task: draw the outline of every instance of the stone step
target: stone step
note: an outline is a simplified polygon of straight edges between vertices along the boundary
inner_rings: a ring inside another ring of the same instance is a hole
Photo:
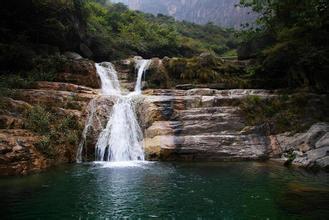
[[[221,113],[232,114],[239,114],[240,109],[238,107],[230,106],[225,106],[223,107],[212,107],[196,108],[192,108],[184,110],[180,110],[177,112],[181,115],[185,115],[202,114],[217,114]]]
[[[143,94],[147,95],[156,96],[183,96],[185,95],[185,91],[183,90],[165,89],[148,89],[143,91]]]
[[[151,89],[145,90],[145,93],[149,95],[153,95],[164,96],[168,95],[181,96],[209,96],[228,97],[244,97],[250,95],[265,96],[274,95],[275,91],[264,90],[258,89],[235,89],[221,90],[205,88],[196,88],[194,89],[187,90],[173,89]]]
[[[243,160],[252,159],[252,160],[265,158],[267,150],[265,137],[254,135],[211,135],[188,135],[184,136],[166,135],[161,135],[145,139],[145,147],[146,151],[150,156],[154,152],[160,152],[161,159],[168,160],[185,159],[186,156],[193,160],[194,159],[219,160],[232,160],[236,159]]]
[[[223,132],[228,133],[235,133],[241,131],[246,126],[240,121],[226,121],[211,123],[213,121],[205,120],[192,120],[188,121],[156,121],[145,131],[146,137],[153,137],[159,135],[166,135],[171,134],[180,135],[196,135],[208,133],[219,133]]]
[[[186,120],[196,120],[227,121],[243,121],[243,118],[238,107],[207,107],[205,108],[195,108],[184,110],[179,110],[175,111],[178,119],[183,121]]]
[[[179,119],[181,121],[194,121],[196,120],[209,121],[209,123],[214,123],[226,121],[242,121],[242,120],[241,116],[237,115],[234,115],[230,113],[212,113],[214,114],[208,113],[205,113],[201,114],[178,114],[177,119]]]
[[[195,88],[197,89],[192,89],[185,92],[185,95],[188,96],[198,95],[205,96],[212,96],[231,97],[244,97],[250,95],[265,96],[274,95],[275,93],[275,91],[266,90],[258,89],[235,89],[221,90],[205,88]]]
[[[241,102],[245,97],[233,97],[211,96],[153,96],[145,95],[144,98],[146,102],[153,103],[157,106],[162,106],[164,105],[169,107],[173,109],[182,110],[197,108],[221,107],[238,107]]]
[[[65,91],[77,93],[83,93],[97,95],[98,93],[99,92],[95,89],[88,87],[74,84],[70,83],[58,82],[39,81],[35,84],[35,88],[33,89],[44,90],[50,90]]]

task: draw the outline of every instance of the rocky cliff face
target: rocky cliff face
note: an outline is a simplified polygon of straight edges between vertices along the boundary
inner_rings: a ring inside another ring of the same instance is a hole
[[[286,164],[292,164],[298,166],[309,168],[323,168],[329,172],[329,123],[317,123],[312,126],[307,132],[290,135],[289,133],[281,134],[274,136],[270,137],[271,141],[271,145],[274,153],[275,151],[277,155],[282,155],[281,160],[285,161]]]
[[[112,0],[112,2],[119,2],[123,3],[127,5],[132,9],[154,14],[159,14],[159,13],[172,16],[179,20],[184,20],[200,24],[204,24],[209,22],[213,22],[221,26],[228,27],[232,27],[239,28],[241,24],[255,20],[255,14],[251,14],[249,10],[241,7],[236,7],[240,0],[156,0],[158,1],[150,0]]]
[[[328,165],[328,151],[327,147],[328,137],[328,124],[322,124],[314,125],[307,133],[294,136],[287,134],[269,136],[267,128],[263,126],[247,126],[246,119],[239,107],[241,102],[248,96],[257,96],[263,99],[271,99],[279,94],[275,91],[256,89],[228,89],[224,90],[204,88],[182,88],[185,86],[175,86],[183,89],[146,89],[140,99],[136,101],[135,106],[140,125],[143,130],[144,138],[145,155],[148,160],[176,161],[180,160],[189,161],[226,161],[249,160],[263,160],[274,158],[287,163],[291,162],[291,155],[293,155],[293,164],[307,168],[321,167],[327,169]],[[111,112],[111,108],[117,98],[109,96],[107,97],[100,97],[95,100],[97,108],[95,108],[93,130],[88,134],[89,144],[86,150],[92,155],[98,135],[108,119],[107,115]],[[116,68],[119,72],[119,78],[123,87],[128,90],[133,90],[134,73],[131,69],[132,59],[116,63]],[[158,59],[153,59],[151,66],[162,68],[162,61]]]
[[[266,128],[260,126],[248,127],[246,120],[239,107],[240,102],[247,96],[256,95],[264,99],[270,99],[278,94],[274,91],[254,89],[234,89],[186,88],[177,85],[182,89],[148,89],[143,91],[143,96],[136,100],[135,107],[139,122],[144,134],[145,155],[148,160],[159,160],[170,161],[174,160],[205,161],[263,160],[273,158],[307,168],[321,167],[328,170],[329,164],[328,134],[329,125],[324,123],[315,124],[308,132],[293,136],[289,134],[282,134],[269,137]],[[74,162],[78,143],[62,142],[56,142],[56,158],[51,158],[43,152],[39,145],[43,135],[32,131],[28,128],[25,115],[27,111],[37,105],[47,106],[59,118],[67,116],[71,116],[83,124],[88,116],[93,116],[92,128],[87,135],[86,147],[83,153],[84,160],[94,160],[95,144],[111,113],[113,104],[116,100],[116,96],[99,96],[99,82],[93,62],[81,59],[71,61],[73,65],[64,72],[58,74],[58,82],[38,82],[34,88],[21,90],[17,96],[12,98],[6,98],[6,108],[0,109],[0,175],[20,175],[39,171],[56,164]],[[115,63],[119,74],[121,85],[128,90],[132,90],[135,75],[131,59]],[[161,66],[162,60],[154,59],[156,66]]]
[[[145,130],[145,148],[149,159],[162,160],[195,160],[214,161],[255,160],[267,159],[268,155],[268,148],[266,136],[259,130],[246,126],[244,118],[240,113],[238,103],[245,97],[249,95],[256,94],[266,97],[271,95],[266,91],[260,90],[228,90],[224,91],[211,89],[192,89],[187,91],[177,90],[154,90],[146,91],[149,95],[145,97],[138,112],[140,112],[142,124]]]
[[[90,87],[99,88],[98,80],[95,67],[92,61],[80,59],[82,60],[71,60],[71,65],[63,72],[58,74],[57,82],[37,82],[33,88],[27,89],[20,89],[15,91],[15,96],[10,98],[0,97],[5,106],[1,106],[0,111],[0,175],[22,175],[40,171],[56,164],[75,162],[77,145],[76,140],[63,141],[63,135],[69,137],[73,137],[75,130],[71,129],[64,131],[64,127],[70,123],[79,123],[84,124],[85,116],[84,110],[91,99],[97,95],[98,91]],[[44,134],[41,128],[35,128],[41,131],[37,133],[30,128],[27,116],[36,106],[42,106],[48,110],[44,115],[33,115],[33,121],[39,125],[46,123],[43,120],[47,119],[51,113],[56,118],[48,124],[53,130]],[[54,145],[51,154],[45,150],[50,148],[50,144]],[[46,140],[48,134],[53,139],[52,143]],[[55,124],[62,124],[55,132],[54,128]],[[78,134],[77,138],[80,138],[80,134]]]

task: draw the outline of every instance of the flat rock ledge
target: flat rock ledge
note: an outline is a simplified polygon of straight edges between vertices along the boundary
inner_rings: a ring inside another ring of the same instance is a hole
[[[175,160],[194,161],[230,161],[253,160],[264,160],[268,158],[269,154],[268,138],[259,129],[251,128],[246,125],[245,120],[239,109],[239,103],[246,97],[250,95],[256,95],[266,98],[270,97],[274,95],[271,91],[261,90],[220,90],[200,88],[201,89],[179,90],[146,90],[143,100],[137,107],[137,112],[144,134],[144,140],[146,156],[147,160],[160,160],[171,161]]]

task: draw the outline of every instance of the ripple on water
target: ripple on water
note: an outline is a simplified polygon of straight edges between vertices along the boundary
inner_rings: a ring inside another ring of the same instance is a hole
[[[53,170],[40,174],[17,178],[10,178],[0,179],[0,207],[4,207],[1,211],[1,219],[136,219],[149,219],[153,218],[166,219],[215,219],[326,219],[329,214],[327,207],[329,199],[329,176],[325,174],[313,174],[264,163],[254,163],[250,162],[238,163],[168,163],[135,161],[133,162],[110,162],[84,163]]]
[[[131,167],[136,168],[146,168],[150,165],[155,163],[154,162],[144,161],[121,161],[117,162],[93,162],[97,167],[98,168],[127,168]]]

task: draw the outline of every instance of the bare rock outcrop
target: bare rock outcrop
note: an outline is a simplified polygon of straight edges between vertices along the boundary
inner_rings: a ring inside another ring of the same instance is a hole
[[[65,67],[64,71],[58,74],[55,80],[61,82],[72,83],[77,85],[81,85],[93,88],[100,88],[100,83],[96,70],[95,63],[92,61],[84,59],[81,59],[77,60],[71,60]]]
[[[306,132],[293,135],[289,135],[289,133],[277,135],[278,136],[273,137],[277,145],[272,144],[273,148],[275,148],[282,156],[283,160],[293,164],[299,166],[307,168],[320,168],[324,169],[328,171],[329,169],[329,123],[316,123]]]
[[[61,142],[56,143],[55,150],[56,157],[50,157],[39,148],[45,136],[29,129],[26,116],[35,106],[41,106],[49,111],[59,119],[63,119],[73,117],[78,123],[83,124],[88,113],[86,109],[90,101],[99,95],[99,91],[87,86],[99,88],[98,79],[93,62],[85,60],[73,60],[74,71],[69,74],[58,74],[66,77],[62,78],[63,82],[37,82],[31,89],[19,89],[15,90],[15,95],[11,98],[5,97],[1,97],[4,105],[0,110],[0,175],[23,175],[41,171],[56,164],[75,162],[76,151],[77,145]],[[74,82],[79,84],[67,83],[69,82]],[[54,134],[61,136],[63,134]]]
[[[246,125],[244,119],[239,110],[238,104],[242,99],[248,95],[255,94],[266,97],[270,96],[269,91],[259,90],[227,90],[201,89],[185,90],[147,90],[142,103],[137,108],[141,126],[144,130],[146,157],[151,160],[195,160],[218,161],[251,160],[260,160],[268,158],[268,146],[267,137],[255,129],[246,133]]]
[[[34,145],[39,141],[40,137],[26,130],[20,129],[0,129],[0,175],[22,175],[27,174],[33,172],[39,171],[46,168],[50,165],[46,157],[36,150]]]

